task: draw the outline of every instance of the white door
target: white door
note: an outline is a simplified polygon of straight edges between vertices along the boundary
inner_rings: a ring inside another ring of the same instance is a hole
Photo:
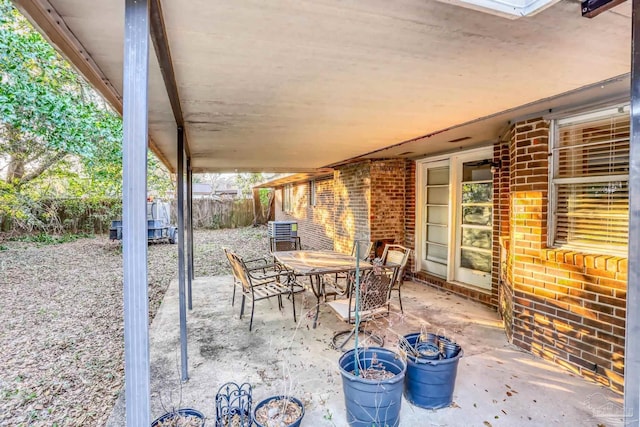
[[[449,281],[454,281],[489,290],[491,285],[493,214],[493,191],[491,165],[492,148],[485,148],[418,162],[417,187],[417,218],[420,225],[417,231],[417,249],[418,268]]]
[[[459,162],[460,179],[458,183],[458,197],[456,221],[455,264],[455,280],[461,282],[487,289],[491,289],[492,245],[493,229],[492,225],[493,213],[493,184],[490,159]]]

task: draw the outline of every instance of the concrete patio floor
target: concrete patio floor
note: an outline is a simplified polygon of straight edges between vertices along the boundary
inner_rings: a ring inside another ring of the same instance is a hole
[[[329,347],[334,331],[347,329],[346,324],[339,321],[328,306],[321,306],[318,327],[312,329],[312,315],[304,316],[315,304],[315,298],[308,292],[296,296],[298,323],[294,325],[290,301],[284,301],[285,310],[278,312],[276,300],[257,302],[253,330],[249,332],[249,309],[242,320],[238,319],[240,298],[231,306],[232,276],[197,278],[193,283],[193,310],[188,313],[189,381],[180,386],[179,318],[177,280],[171,284],[150,330],[151,349],[152,411],[153,419],[173,407],[192,407],[204,413],[210,426],[215,424],[215,394],[221,385],[228,381],[252,383],[254,404],[273,394],[290,394],[304,401],[306,413],[301,426],[347,426],[342,385],[337,361],[341,353]],[[376,321],[375,328],[386,336],[385,347],[395,348],[398,336],[420,331],[422,325],[429,331],[438,331],[456,340],[464,350],[464,357],[460,360],[452,407],[438,410],[416,408],[403,399],[400,426],[613,426],[622,424],[622,397],[601,386],[588,381],[552,364],[522,351],[508,343],[496,313],[482,305],[430,287],[406,281],[403,289],[404,317],[394,304],[390,318]],[[124,405],[122,397],[115,408],[107,426],[124,426]]]

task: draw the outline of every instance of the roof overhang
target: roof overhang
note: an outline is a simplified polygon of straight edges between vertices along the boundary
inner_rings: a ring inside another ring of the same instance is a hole
[[[290,174],[284,174],[277,176],[270,180],[254,186],[253,188],[275,188],[290,184],[307,181],[325,179],[333,176],[333,169],[323,168],[325,169],[320,169],[313,172]]]
[[[533,107],[559,108],[565,104],[557,95],[569,94],[630,72],[631,2],[625,2],[591,20],[581,17],[580,2],[559,2],[536,14],[515,21],[446,3],[412,0],[399,4],[383,1],[352,3],[338,1],[297,3],[281,2],[242,2],[151,0],[152,35],[157,54],[151,54],[149,81],[149,128],[152,150],[174,171],[177,160],[175,127],[183,125],[194,172],[309,172],[353,158],[400,155],[413,158],[447,150],[466,148],[496,138],[500,127]],[[120,112],[121,108],[124,17],[124,2],[108,0],[13,0],[32,22]],[[471,138],[454,143],[445,142],[470,134]]]

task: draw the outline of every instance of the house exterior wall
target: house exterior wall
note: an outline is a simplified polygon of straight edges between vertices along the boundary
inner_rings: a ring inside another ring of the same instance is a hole
[[[404,218],[404,246],[413,250],[412,255],[409,259],[405,274],[410,274],[415,271],[415,247],[416,213],[416,161],[405,161],[405,195]]]
[[[294,183],[292,206],[291,212],[283,212],[283,187],[278,188],[275,193],[275,220],[298,220],[299,228],[298,232],[304,248],[332,249],[345,253],[351,253],[354,240],[381,241],[405,245],[406,233],[404,216],[406,212],[406,174],[408,162],[402,158],[392,160],[367,161],[336,168],[333,178],[316,182],[316,207],[311,207],[309,201],[310,193],[309,182]]]
[[[354,240],[371,240],[370,216],[371,196],[371,162],[366,161],[337,168],[334,172],[335,231],[334,249],[340,252],[347,253],[351,252]]]
[[[627,270],[627,258],[591,253],[584,253],[547,247],[547,238],[549,195],[549,122],[539,118],[513,124],[501,141],[494,144],[493,162],[500,165],[493,175],[494,206],[492,284],[491,292],[484,292],[450,282],[421,271],[415,271],[413,256],[406,273],[418,281],[483,302],[497,310],[503,319],[506,335],[514,345],[618,391],[623,389]],[[297,184],[294,189],[295,202],[291,213],[282,212],[282,188],[276,191],[276,220],[298,220],[304,246],[350,252],[353,239],[389,240],[415,250],[416,238],[416,161],[396,160],[366,161],[337,168],[332,178],[317,183],[317,204],[315,208],[308,207],[309,183]],[[305,245],[310,240],[318,242],[317,246]]]
[[[494,144],[494,163],[500,165],[499,169],[494,173],[493,182],[494,217],[493,226],[493,270],[498,272],[492,275],[492,287],[498,290],[497,296],[498,300],[491,305],[497,306],[499,313],[503,320],[507,337],[511,340],[512,336],[513,300],[512,263],[509,255],[510,233],[510,142],[513,138],[514,129],[511,129],[506,138],[506,142]]]
[[[371,196],[370,219],[370,238],[373,243],[379,242],[379,251],[383,249],[383,243],[405,244],[405,198],[406,188],[405,184],[406,178],[406,161],[402,159],[371,161]]]
[[[301,243],[304,249],[333,250],[335,216],[333,182],[331,177],[315,181],[316,191],[316,205],[312,207],[310,197],[310,181],[293,184],[292,211],[288,212],[283,212],[283,187],[278,188],[275,192],[275,220],[298,221],[298,234],[301,238]]]
[[[547,248],[549,140],[549,123],[539,118],[514,124],[510,142],[510,244],[509,255],[512,260],[511,277],[513,284],[513,314],[512,339],[514,344],[541,357],[555,362],[579,374],[622,392],[623,383],[627,258]]]
[[[578,374],[592,379],[617,391],[622,391],[623,387],[627,272],[627,259],[622,257],[549,248],[547,244],[549,175],[549,122],[541,119],[533,119],[514,124],[502,140],[494,145],[493,161],[502,163],[494,175],[494,201],[492,291],[490,295],[457,285],[423,272],[415,272],[415,279],[477,300],[496,308],[504,320],[506,334],[514,344],[538,356],[556,363]],[[411,161],[406,167],[405,198],[405,246],[415,248],[416,212],[415,199],[416,165]]]

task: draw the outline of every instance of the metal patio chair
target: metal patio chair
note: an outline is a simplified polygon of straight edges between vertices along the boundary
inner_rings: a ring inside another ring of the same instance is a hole
[[[381,259],[384,266],[389,264],[398,265],[399,267],[393,280],[390,292],[397,291],[401,313],[403,313],[403,309],[401,297],[401,289],[403,282],[403,278],[406,266],[408,262],[411,253],[411,249],[406,248],[400,245],[392,244],[385,246],[385,248]]]
[[[375,318],[388,315],[389,309],[390,292],[393,280],[399,267],[395,266],[377,266],[372,269],[365,270],[361,275],[359,283],[360,288],[359,297],[359,306],[360,328],[356,329],[355,324],[352,329],[338,332],[333,336],[332,341],[334,348],[342,350],[349,340],[354,337],[356,333],[365,335],[380,346],[384,346],[384,338],[379,336],[364,328],[363,324]],[[349,279],[350,286],[349,297],[328,302],[327,304],[341,320],[350,324],[355,323],[356,309],[355,274],[350,274]]]
[[[326,288],[330,290],[325,292],[325,302],[327,296],[332,295],[336,298],[338,296],[348,296],[349,287],[348,280],[348,273],[336,273],[333,281],[328,279]],[[359,256],[360,260],[368,262],[371,258],[371,252],[373,248],[373,242],[366,240],[354,240],[351,253],[353,257]]]
[[[249,271],[252,271],[264,273],[276,271],[281,271],[281,266],[277,264],[269,257],[264,256],[260,258],[245,260],[243,259],[244,263]],[[236,292],[236,288],[240,283],[238,276],[234,271],[233,274],[233,285],[232,306],[234,306]],[[233,269],[232,259],[231,261],[230,255],[231,251],[227,248],[222,248],[230,264]]]
[[[295,294],[302,288],[295,282],[295,276],[287,270],[280,270],[264,271],[261,269],[250,269],[240,256],[230,250],[226,251],[234,276],[242,292],[242,300],[240,318],[244,315],[245,302],[246,298],[251,300],[251,314],[249,331],[251,332],[254,315],[256,301],[272,298],[278,299],[278,306],[281,311],[283,307],[282,300],[283,295],[289,297],[292,302],[294,322],[296,322],[295,299]]]

